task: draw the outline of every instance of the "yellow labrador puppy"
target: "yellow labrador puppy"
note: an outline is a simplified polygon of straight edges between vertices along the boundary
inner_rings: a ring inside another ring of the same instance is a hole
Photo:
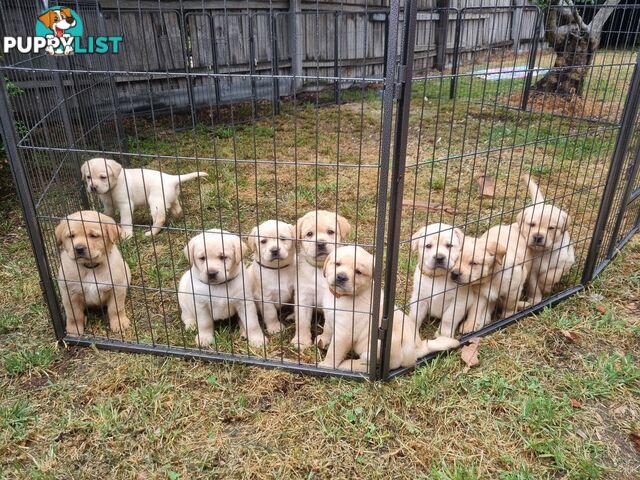
[[[119,163],[113,160],[102,158],[95,158],[85,162],[81,167],[82,180],[86,182],[87,191],[98,195],[104,207],[104,214],[113,216],[116,209],[120,212],[120,223],[123,238],[131,237],[133,233],[133,213],[136,207],[148,205],[153,221],[152,229],[145,235],[157,235],[165,223],[168,209],[176,218],[182,214],[182,209],[179,202],[180,186],[182,182],[208,175],[203,172],[197,172],[181,175],[170,175],[155,170],[145,169],[123,169]]]
[[[498,303],[502,309],[502,318],[506,318],[527,307],[528,303],[520,300],[531,266],[527,245],[527,239],[521,236],[519,225],[516,223],[508,225],[498,225],[491,228],[480,237],[486,238],[489,244],[495,242],[505,249],[506,253],[502,261],[502,266],[494,275],[493,283],[498,290]]]
[[[336,368],[357,371],[366,371],[368,367],[372,316],[371,311],[373,292],[376,287],[373,280],[373,271],[374,261],[373,256],[361,247],[353,246],[345,246],[337,249],[326,258],[323,272],[328,282],[328,289],[335,298],[334,330],[331,342],[328,346],[326,358],[318,365],[325,368]],[[428,341],[416,337],[416,326],[411,317],[396,308],[393,321],[390,369],[413,366],[417,359],[430,353],[457,347],[460,343],[453,338],[441,337]],[[350,351],[358,356],[358,360],[345,360]]]
[[[477,330],[490,323],[492,315],[499,298],[501,279],[500,275],[493,275],[502,268],[504,258],[506,254],[506,248],[496,241],[490,241],[486,238],[475,238],[466,236],[461,254],[450,274],[452,280],[463,287],[464,295],[459,292],[458,300],[466,311],[466,319],[461,329],[461,333],[467,333]],[[450,325],[451,330],[455,332],[457,325]]]
[[[542,299],[543,295],[551,293],[554,287],[575,262],[575,251],[568,230],[570,223],[570,217],[565,211],[553,205],[546,203],[538,185],[529,176],[525,176],[534,204],[527,207],[518,215],[517,220],[522,236],[527,239],[527,244],[532,262],[526,288],[527,297],[531,303],[539,303]]]
[[[326,281],[322,273],[322,268],[328,255],[333,252],[339,243],[347,239],[351,228],[349,222],[343,217],[333,212],[322,210],[308,212],[297,221],[296,228],[296,237],[299,244],[297,263],[297,274],[295,290],[295,307],[296,332],[292,342],[302,348],[312,346],[311,323],[314,307],[322,307],[329,293]],[[331,314],[325,316],[325,321],[322,334],[318,339],[318,347],[326,346],[331,339],[332,325]]]
[[[61,262],[57,279],[66,316],[66,332],[72,335],[83,335],[86,324],[85,308],[106,306],[110,329],[116,333],[124,331],[131,325],[125,311],[126,295],[131,276],[129,268],[116,245],[120,235],[116,222],[106,215],[93,211],[78,211],[60,221],[55,230],[55,236],[61,252]]]
[[[181,318],[187,329],[197,327],[196,344],[204,348],[213,342],[213,333],[214,321],[227,319],[238,313],[241,336],[248,339],[250,346],[263,347],[267,342],[260,327],[255,304],[251,297],[250,286],[247,282],[247,274],[242,261],[242,243],[239,236],[219,229],[212,229],[192,237],[183,251],[191,265],[191,269],[185,272],[180,281],[178,298],[181,311]]]
[[[441,320],[446,315],[445,326],[459,323],[463,318],[456,320],[449,317],[456,315],[464,315],[464,309],[449,309],[454,305],[458,293],[456,289],[457,284],[450,278],[449,274],[460,254],[465,236],[461,230],[446,224],[436,223],[421,228],[412,235],[411,250],[418,255],[418,262],[414,274],[410,310],[410,314],[419,329],[427,315]],[[455,332],[440,328],[440,333],[453,338]]]
[[[256,305],[263,318],[268,333],[273,334],[281,331],[283,327],[278,318],[278,310],[283,303],[290,303],[293,299],[296,276],[296,270],[295,255],[296,251],[295,234],[295,226],[276,220],[269,220],[253,228],[246,242],[253,253],[253,263],[247,268],[247,273]]]

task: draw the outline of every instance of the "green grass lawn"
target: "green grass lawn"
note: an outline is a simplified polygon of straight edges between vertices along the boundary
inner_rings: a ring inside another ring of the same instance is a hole
[[[406,376],[387,383],[367,383],[301,376],[272,370],[97,351],[93,349],[55,348],[48,314],[42,302],[34,263],[17,206],[4,202],[0,244],[0,478],[349,478],[526,479],[557,478],[588,479],[592,478],[635,479],[640,475],[640,458],[630,436],[640,431],[640,297],[640,242],[634,241],[586,292],[481,341],[480,365],[465,374],[458,352],[446,355]]]

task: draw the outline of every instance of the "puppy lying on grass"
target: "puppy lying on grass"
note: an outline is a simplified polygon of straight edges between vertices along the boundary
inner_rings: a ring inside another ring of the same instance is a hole
[[[182,208],[179,201],[181,183],[200,177],[207,177],[205,172],[195,172],[182,175],[170,175],[154,170],[137,168],[133,169],[123,169],[119,163],[113,160],[102,158],[95,158],[85,162],[81,167],[82,180],[86,182],[87,191],[98,195],[103,205],[105,215],[113,216],[117,209],[120,214],[121,233],[123,238],[130,238],[133,233],[133,213],[136,207],[148,205],[153,221],[152,229],[145,235],[155,235],[160,232],[166,221],[168,211],[176,218],[182,214]]]
[[[78,211],[60,221],[55,230],[55,236],[61,252],[61,261],[57,280],[66,316],[66,332],[70,335],[82,335],[86,327],[86,307],[106,307],[111,331],[117,334],[129,328],[130,322],[125,312],[126,296],[131,277],[129,266],[125,262],[116,244],[120,237],[119,228],[113,219],[103,214],[93,211]]]
[[[353,371],[366,371],[368,367],[369,353],[371,338],[372,320],[371,309],[374,285],[373,276],[373,256],[361,247],[353,246],[345,246],[337,249],[327,257],[323,271],[329,290],[335,298],[335,303],[325,306],[325,310],[334,309],[334,327],[332,339],[327,348],[326,358],[318,365],[325,368],[336,368]],[[411,317],[396,309],[393,321],[390,369],[413,366],[417,359],[430,353],[457,347],[460,343],[453,338],[441,337],[429,341],[421,340],[417,332],[415,323]],[[345,360],[350,351],[358,356],[358,360]]]

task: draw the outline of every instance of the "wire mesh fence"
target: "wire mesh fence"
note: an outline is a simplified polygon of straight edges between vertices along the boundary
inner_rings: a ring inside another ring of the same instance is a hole
[[[478,335],[489,333],[581,289],[637,230],[640,218],[638,21],[640,9],[634,6],[580,7],[579,16],[592,22],[603,8],[613,10],[595,45],[581,34],[560,41],[549,21],[553,9],[505,5],[443,7],[415,1],[357,5],[290,2],[290,6],[238,11],[210,2],[168,2],[143,8],[118,0],[109,3],[69,2],[68,24],[82,19],[86,35],[123,35],[120,53],[63,55],[8,53],[2,63],[0,110],[5,148],[14,173],[57,338],[71,344],[215,360],[225,360],[351,377],[388,378]],[[16,6],[20,22],[0,22],[4,35],[29,36],[42,13],[35,4]]]

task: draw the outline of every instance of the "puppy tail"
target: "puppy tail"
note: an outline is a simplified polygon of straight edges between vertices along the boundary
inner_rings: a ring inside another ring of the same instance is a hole
[[[189,181],[199,177],[206,177],[209,175],[205,172],[195,172],[191,173],[177,176],[180,183],[187,181]]]
[[[439,336],[433,339],[421,341],[418,347],[417,352],[417,357],[421,358],[429,354],[436,352],[444,351],[456,348],[461,344],[457,339],[443,336]]]
[[[544,198],[538,185],[529,174],[524,174],[524,180],[527,184],[528,188],[534,204],[540,204],[545,202]]]

